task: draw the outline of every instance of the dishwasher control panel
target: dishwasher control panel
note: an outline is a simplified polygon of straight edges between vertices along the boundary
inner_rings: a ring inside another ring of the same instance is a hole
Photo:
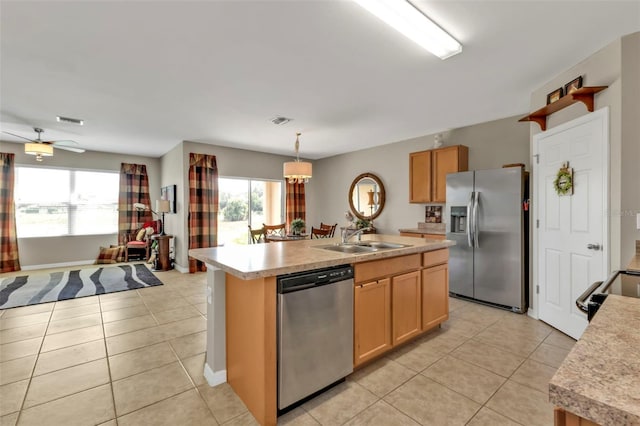
[[[341,265],[332,268],[328,268],[319,270],[315,270],[278,276],[277,279],[278,292],[283,293],[300,290],[316,286],[320,286],[350,279],[354,277],[353,267],[349,265]]]

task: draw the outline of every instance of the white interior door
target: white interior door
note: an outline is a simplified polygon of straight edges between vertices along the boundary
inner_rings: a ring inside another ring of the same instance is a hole
[[[538,155],[534,170],[535,179],[534,200],[536,207],[535,238],[534,243],[537,260],[534,281],[538,286],[538,314],[540,319],[576,339],[580,337],[587,325],[587,317],[575,306],[575,300],[593,282],[605,279],[608,271],[608,222],[606,214],[608,210],[608,108],[604,108],[534,136],[534,146]],[[556,193],[553,183],[559,170],[566,161],[573,169],[573,195],[560,196]]]

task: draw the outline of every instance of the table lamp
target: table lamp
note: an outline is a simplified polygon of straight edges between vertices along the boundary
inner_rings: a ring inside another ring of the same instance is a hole
[[[170,212],[170,201],[168,200],[156,200],[156,212],[158,213],[162,213],[162,217],[161,226],[162,229],[160,235],[166,235],[165,231],[164,218],[164,214]]]

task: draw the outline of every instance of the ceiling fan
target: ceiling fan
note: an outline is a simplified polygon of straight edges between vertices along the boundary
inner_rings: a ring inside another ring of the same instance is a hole
[[[53,147],[77,153],[81,153],[85,152],[85,149],[77,147],[78,143],[71,140],[62,140],[48,141],[42,140],[41,135],[45,131],[41,128],[35,127],[33,129],[38,135],[36,139],[32,139],[8,132],[4,131],[2,132],[28,141],[30,142],[25,143],[25,154],[34,155],[36,156],[36,161],[43,161],[43,156],[53,156]]]

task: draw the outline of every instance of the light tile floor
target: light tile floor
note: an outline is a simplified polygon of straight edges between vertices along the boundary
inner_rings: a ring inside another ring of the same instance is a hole
[[[206,342],[205,273],[189,274],[170,271],[157,273],[164,286],[4,310],[0,310],[0,426],[11,425],[256,425],[255,420],[229,386],[225,384],[212,388],[207,385],[203,376]],[[279,418],[279,425],[553,425],[552,408],[548,401],[547,383],[573,345],[573,340],[543,323],[524,316],[456,299],[450,299],[450,320],[434,331],[355,372],[343,383]]]

